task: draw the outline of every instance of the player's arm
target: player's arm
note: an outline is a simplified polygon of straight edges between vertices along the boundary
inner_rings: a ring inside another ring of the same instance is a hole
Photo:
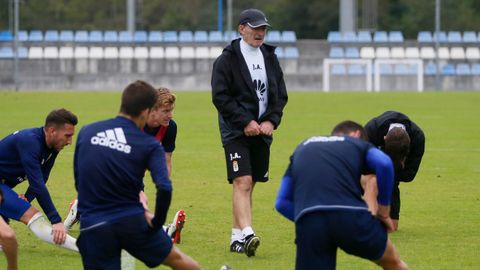
[[[288,219],[294,222],[294,195],[293,180],[291,174],[291,166],[289,166],[285,174],[282,179],[279,191],[277,195],[275,206],[276,210]]]
[[[165,154],[166,168],[167,166],[168,176],[172,175],[171,174],[172,169],[172,154],[174,153],[170,152],[166,152]]]
[[[369,210],[372,214],[372,215],[376,216],[378,211],[378,206],[377,199],[378,195],[377,180],[375,175],[373,174],[369,174],[365,175],[361,175],[361,184],[364,191],[363,198],[367,205]]]
[[[148,164],[151,173],[152,179],[155,184],[157,190],[156,194],[156,198],[155,213],[151,221],[152,227],[156,229],[161,228],[165,221],[170,204],[172,195],[172,187],[171,182],[168,176],[168,172],[166,167],[165,154],[161,145],[156,142],[155,147],[150,156]]]

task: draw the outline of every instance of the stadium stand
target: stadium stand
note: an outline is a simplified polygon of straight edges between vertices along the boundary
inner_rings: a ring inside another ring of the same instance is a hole
[[[392,47],[391,50],[391,58],[401,59],[405,58],[405,51],[403,47]]]
[[[148,36],[146,31],[136,31],[134,32],[133,41],[136,43],[146,43],[148,40]]]
[[[358,32],[357,41],[360,43],[368,43],[372,42],[372,37],[370,33],[371,32],[365,31],[360,31]]]
[[[43,57],[43,49],[42,47],[38,47],[34,46],[29,48],[28,57],[30,59],[42,59]]]
[[[207,31],[201,31],[199,30],[194,32],[194,36],[193,38],[195,43],[204,43],[208,42],[208,35]]]
[[[356,47],[347,47],[345,50],[345,57],[348,58],[360,58],[360,53],[358,48]]]
[[[0,47],[0,59],[6,59],[13,58],[14,56],[13,49],[10,47]]]
[[[477,37],[475,32],[473,31],[465,31],[464,33],[463,31],[463,36],[462,41],[465,43],[476,43],[477,41]]]
[[[239,35],[236,31],[226,31],[224,34],[224,41],[229,43],[231,40],[236,39],[240,36]],[[295,37],[296,39],[296,36]]]
[[[178,42],[178,35],[176,31],[167,31],[163,32],[163,42]]]
[[[89,54],[89,58],[92,59],[100,59],[104,58],[104,52],[103,47],[90,47]]]
[[[295,32],[293,31],[284,31],[282,32],[281,41],[283,43],[293,43],[297,42],[297,38]],[[234,36],[239,36],[237,35]],[[236,34],[236,32],[234,33]]]
[[[437,56],[436,55],[435,51],[433,47],[422,47],[420,50],[420,57],[423,59],[433,59]]]
[[[281,32],[277,30],[272,30],[267,32],[266,41],[270,43],[280,43],[282,40],[281,36]]]
[[[168,59],[176,59],[180,58],[180,51],[179,47],[175,46],[169,46],[165,48],[165,58]]]
[[[56,47],[48,46],[50,47],[45,47],[44,50],[43,54],[43,58],[48,59],[57,59],[58,57],[58,48]]]
[[[0,42],[8,42],[13,41],[13,34],[9,31],[0,31]]]
[[[340,32],[336,31],[331,31],[328,33],[327,40],[328,42],[333,43],[338,43],[342,42],[342,36]]]
[[[118,42],[125,43],[129,43],[133,42],[133,33],[132,33],[128,31],[120,31],[118,35]]]
[[[63,47],[60,47],[59,52],[59,58],[62,59],[69,59],[73,58],[73,47],[67,46]]]
[[[213,43],[219,42],[223,42],[224,40],[222,32],[218,31],[211,31],[209,32],[208,41],[211,42],[215,42]]]
[[[471,74],[474,75],[480,75],[480,63],[474,63],[473,65],[472,63],[471,70]]]
[[[439,31],[441,32],[434,32],[433,35],[433,42],[436,42],[438,38],[438,42],[441,43],[446,43],[447,41],[447,34],[443,31]]]
[[[357,42],[357,37],[356,32],[353,32],[350,31],[342,33],[342,42],[345,43],[353,43]]]
[[[223,47],[217,46],[212,46],[211,48],[210,46],[209,52],[209,56],[211,59],[215,59],[216,58],[220,55],[221,55],[222,51],[223,51]]]
[[[275,54],[278,56],[276,57],[280,59],[284,58],[284,51],[282,47],[277,47],[275,50]]]
[[[385,59],[391,58],[390,57],[390,51],[389,47],[378,47],[376,48],[376,52],[375,54],[376,58]]]
[[[111,46],[104,48],[104,58],[107,59],[117,59],[119,56],[118,48],[116,47],[109,47]]]
[[[461,60],[465,59],[466,55],[465,56],[465,51],[463,47],[454,47],[450,48],[450,58],[453,60]]]
[[[129,47],[123,46],[119,48],[119,53],[118,57],[121,59],[133,59],[134,57],[134,51],[133,47]]]
[[[375,58],[375,49],[372,47],[362,47],[360,50],[360,54],[361,58],[367,59],[371,59]]]
[[[77,59],[88,59],[89,53],[89,49],[88,47],[80,46],[74,48],[74,58]]]
[[[287,59],[298,59],[299,57],[299,52],[298,48],[294,47],[287,47],[285,48],[284,49],[284,58]]]
[[[447,34],[447,42],[452,43],[461,43],[462,41],[462,36],[460,32],[458,31],[449,31]]]
[[[194,47],[187,46],[185,47],[181,47],[180,52],[180,58],[183,59],[194,59],[195,57],[195,51]]]
[[[437,66],[433,63],[427,63],[429,64],[425,65],[424,72],[425,75],[435,75],[437,72]]]
[[[163,40],[163,35],[161,31],[150,31],[148,35],[148,41],[152,43],[156,43],[164,41]]]
[[[420,43],[432,43],[433,41],[433,37],[431,32],[429,31],[420,31],[417,36],[417,41]]]
[[[200,59],[208,59],[209,57],[209,48],[204,46],[200,47],[196,47],[195,50],[195,58]]]
[[[465,63],[459,63],[461,64],[457,64],[456,69],[456,75],[461,76],[467,76],[471,75],[470,65]]]
[[[165,58],[165,52],[163,47],[151,47],[149,53],[150,58],[153,59],[161,59]]]
[[[389,41],[387,32],[385,31],[376,31],[375,33],[374,31],[373,41],[376,43],[387,43]]]
[[[190,43],[194,41],[193,33],[192,31],[188,31],[184,30],[179,32],[179,38],[178,36],[179,42],[187,43]]]
[[[413,59],[417,59],[420,58],[420,52],[418,47],[409,47],[405,48],[405,58]]]
[[[109,43],[114,43],[118,42],[118,32],[116,31],[105,31],[104,34],[104,42]]]
[[[343,48],[339,47],[331,47],[329,53],[329,58],[344,58],[344,52]]]
[[[103,32],[101,31],[90,31],[88,37],[88,42],[95,43],[99,43],[103,42]]]
[[[31,42],[39,42],[43,41],[43,35],[42,31],[35,30],[31,30],[28,36],[28,41]]]
[[[438,58],[441,59],[446,60],[450,59],[450,51],[448,47],[442,47],[438,48]]]
[[[388,35],[388,41],[392,43],[402,43],[404,42],[404,38],[402,32],[398,31],[390,31]]]
[[[331,74],[334,75],[345,75],[347,74],[347,70],[345,65],[343,64],[333,64],[331,68]]]
[[[441,71],[442,75],[448,76],[452,76],[456,75],[456,73],[455,66],[452,64],[446,64],[442,66]]]
[[[60,30],[59,41],[62,42],[73,42],[74,40],[74,35],[73,31],[67,30],[62,30],[61,32]]]
[[[134,50],[134,58],[137,59],[148,59],[149,57],[149,52],[147,47],[135,47]]]
[[[364,65],[356,64],[350,64],[352,65],[348,65],[347,72],[348,75],[363,75],[365,74]]]
[[[479,60],[480,58],[480,49],[477,47],[467,47],[465,51],[465,56],[467,60],[474,60],[472,61]]]
[[[44,39],[47,42],[58,42],[59,40],[59,32],[55,30],[48,30],[44,32],[46,33],[45,34]]]
[[[77,43],[84,43],[88,42],[89,36],[88,31],[80,30],[81,31],[76,31],[74,37],[74,41]]]

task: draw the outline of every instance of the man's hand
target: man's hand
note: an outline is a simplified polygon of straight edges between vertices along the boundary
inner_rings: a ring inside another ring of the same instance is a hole
[[[390,217],[390,206],[385,206],[380,204],[378,205],[378,209],[377,218],[383,223],[384,223],[389,233],[394,231],[394,226],[392,221]]]
[[[63,223],[61,222],[57,223],[52,225],[52,230],[53,240],[55,244],[60,245],[64,244],[66,240],[67,235],[66,230]]]
[[[260,124],[260,128],[261,134],[269,136],[272,136],[273,131],[274,127],[272,123],[269,121],[265,121]]]
[[[139,195],[139,199],[140,203],[142,203],[144,209],[147,211],[149,210],[148,205],[148,198],[144,191],[140,191]]]
[[[153,228],[152,219],[154,218],[154,214],[148,210],[146,210],[144,215],[145,215],[146,220],[149,225],[149,226]]]
[[[244,134],[247,136],[256,136],[260,134],[261,132],[260,126],[255,120],[251,120],[248,125],[244,128]]]

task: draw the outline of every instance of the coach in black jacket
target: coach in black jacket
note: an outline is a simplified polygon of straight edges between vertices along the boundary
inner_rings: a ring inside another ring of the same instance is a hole
[[[370,120],[365,126],[366,131],[370,142],[384,151],[392,158],[395,166],[395,180],[396,184],[394,188],[391,205],[391,211],[390,215],[394,224],[394,229],[397,231],[398,227],[400,208],[400,193],[399,186],[400,182],[409,182],[413,181],[418,171],[425,149],[425,138],[424,133],[419,126],[409,119],[409,117],[402,113],[394,111],[387,111],[380,115]],[[407,149],[401,150],[401,140],[408,139]]]
[[[282,71],[275,53],[275,47],[263,43],[266,33],[266,29],[269,25],[265,16],[260,10],[249,9],[242,12],[239,17],[239,31],[242,37],[231,42],[216,60],[213,66],[212,81],[212,100],[218,111],[219,124],[222,142],[225,152],[227,167],[228,180],[233,186],[233,224],[230,248],[232,252],[244,253],[248,256],[254,256],[261,239],[255,235],[252,227],[251,206],[252,193],[256,182],[264,182],[268,181],[269,156],[273,130],[279,126],[288,97]]]

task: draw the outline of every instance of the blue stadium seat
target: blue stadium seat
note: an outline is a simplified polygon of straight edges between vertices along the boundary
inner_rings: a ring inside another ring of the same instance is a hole
[[[28,37],[28,41],[33,42],[39,42],[43,41],[43,33],[41,31],[37,30],[31,30]]]
[[[179,42],[187,42],[189,43],[194,41],[193,34],[193,32],[191,31],[184,30],[179,32]]]
[[[380,73],[380,74],[385,75],[393,75],[393,69],[392,65],[388,64],[381,64],[383,65],[379,65]]]
[[[148,39],[148,36],[146,31],[136,31],[134,32],[133,41],[136,43],[146,43]]]
[[[277,30],[270,30],[272,31],[267,31],[266,41],[270,43],[277,43],[281,42],[281,32]]]
[[[59,41],[64,42],[73,42],[74,38],[74,35],[73,31],[69,30],[63,30],[61,31],[60,32]]]
[[[425,75],[436,75],[437,71],[437,67],[436,64],[432,63],[427,63],[429,64],[425,65],[424,72]]]
[[[347,73],[350,75],[364,75],[365,73],[364,65],[356,64],[352,64],[348,65]]]
[[[357,37],[356,32],[353,32],[350,31],[342,33],[342,42],[347,43],[353,43],[357,42]]]
[[[447,34],[447,41],[450,43],[461,43],[462,41],[462,37],[460,32],[458,31],[449,31]]]
[[[18,59],[19,58],[27,58],[28,56],[28,49],[25,47],[19,47],[17,50]]]
[[[299,52],[298,48],[294,47],[286,47],[284,50],[284,58],[289,59],[298,59],[299,57]]]
[[[120,31],[118,37],[118,41],[121,42],[125,43],[129,43],[133,42],[133,33],[129,31]]]
[[[347,73],[346,66],[343,64],[332,64],[331,70],[331,74],[334,75],[346,75]]]
[[[390,31],[388,37],[389,42],[397,43],[401,43],[404,42],[404,37],[402,33],[403,32],[397,31]]]
[[[328,33],[327,40],[329,42],[337,43],[342,42],[342,36],[340,32],[336,31],[331,31]]]
[[[471,70],[471,74],[474,75],[480,75],[480,63],[474,63],[476,64],[472,64]]]
[[[13,51],[11,47],[0,47],[0,59],[4,59],[13,58],[14,56]]]
[[[114,43],[118,42],[118,32],[116,31],[105,31],[104,34],[104,42],[107,42]]]
[[[417,41],[420,43],[429,43],[433,42],[433,37],[431,32],[429,31],[420,31],[417,36]]]
[[[365,31],[359,31],[358,33],[357,40],[358,42],[363,43],[368,43],[372,42],[372,37],[370,33],[371,32]]]
[[[209,42],[223,42],[223,36],[222,32],[218,31],[210,31],[209,34],[209,38],[208,36]]]
[[[103,42],[103,32],[101,31],[91,31],[89,32],[88,41],[91,42]]]
[[[178,36],[177,31],[166,31],[164,32],[163,33],[163,41],[166,42],[178,42]]]
[[[202,43],[204,42],[208,42],[208,35],[207,31],[198,30],[194,32],[193,37],[194,42]]]
[[[344,58],[344,52],[343,48],[339,47],[331,47],[329,53],[329,58]]]
[[[47,30],[45,33],[44,40],[47,42],[58,42],[59,40],[59,32],[56,30]]]
[[[345,57],[348,58],[360,58],[360,53],[358,48],[354,47],[347,47],[345,50]]]
[[[74,41],[77,42],[88,42],[89,36],[88,31],[82,30],[75,32]]]
[[[162,42],[163,40],[163,35],[161,31],[150,31],[148,37],[148,41],[151,42]]]
[[[13,34],[9,31],[0,31],[0,42],[8,42],[13,40]]]
[[[439,33],[438,31],[438,42],[442,43],[446,43],[447,41],[447,35],[444,31],[440,31]],[[434,32],[433,35],[433,42],[436,42],[437,38],[437,32]]]
[[[394,69],[394,74],[399,75],[412,75],[416,74],[415,69],[410,66],[412,65],[404,64],[395,64]]]
[[[224,40],[225,42],[229,42],[230,44],[230,41],[238,38],[239,36],[239,34],[235,31],[227,31],[225,32],[224,33]]]
[[[475,32],[473,31],[466,31],[463,33],[463,37],[462,41],[465,43],[476,43],[477,41],[477,37]]]
[[[457,75],[456,74],[455,66],[452,64],[446,64],[442,66],[441,71],[442,75],[449,76]]]
[[[373,37],[373,41],[377,43],[386,43],[390,40],[388,40],[388,35],[386,31],[375,31]]]
[[[294,31],[283,31],[282,34],[281,41],[285,43],[295,43],[297,40],[296,35]]]
[[[275,52],[275,53],[279,59],[284,58],[284,51],[282,47],[276,47]]]
[[[470,65],[465,63],[458,63],[456,67],[456,74],[460,76],[468,76],[472,74],[471,72]]]

